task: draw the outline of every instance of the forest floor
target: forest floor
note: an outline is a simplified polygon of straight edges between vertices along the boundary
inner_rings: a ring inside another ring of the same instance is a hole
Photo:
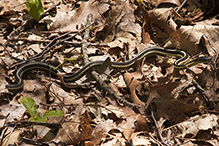
[[[217,63],[219,48],[219,16],[217,12],[219,8],[219,2],[215,0],[208,1],[200,0],[187,1],[173,0],[148,1],[136,0],[90,0],[86,1],[58,0],[45,0],[39,1],[27,0],[0,0],[0,7],[0,96],[0,146],[40,145],[47,146],[63,145],[86,146],[134,146],[155,145],[170,146],[174,145],[187,146],[199,145],[219,146],[219,106],[218,102],[219,94],[219,79]],[[181,59],[186,59],[189,54],[189,59],[185,61]],[[72,82],[67,82],[68,76]],[[137,56],[136,60],[130,60]],[[89,62],[93,62],[89,67]]]

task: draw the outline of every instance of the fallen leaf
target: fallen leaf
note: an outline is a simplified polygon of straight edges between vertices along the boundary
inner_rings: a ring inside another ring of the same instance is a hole
[[[81,114],[80,121],[81,130],[80,139],[77,141],[83,141],[91,139],[92,135],[93,128],[91,127],[90,122],[91,120],[89,116],[87,111],[85,111],[85,112],[82,116]]]
[[[78,10],[74,10],[67,13],[65,12],[58,11],[58,12],[55,18],[54,18],[52,26],[51,25],[50,30],[54,30],[58,29],[63,31],[64,30],[68,30],[75,31],[77,30],[77,26],[83,24],[81,25],[85,25],[87,20],[87,16],[90,14],[94,15],[93,16],[93,19],[97,19],[102,20],[102,19],[101,15],[109,9],[109,5],[107,3],[103,3],[98,1],[96,1],[91,0],[86,2],[84,1],[82,2]]]
[[[106,42],[110,42],[116,38],[117,38],[124,35],[125,34],[127,34],[127,31],[132,37],[132,34],[136,34],[135,35],[140,42],[141,38],[141,30],[140,25],[135,22],[134,12],[135,8],[134,5],[129,5],[131,4],[127,1],[123,0],[119,1],[114,1],[116,2],[112,4],[110,13],[109,14],[106,18],[105,25],[101,28],[100,28],[98,34],[97,32],[97,37],[100,38]]]
[[[8,145],[16,143],[20,141],[21,140],[21,136],[22,132],[21,130],[17,131],[17,130],[11,133],[12,134],[5,136],[7,137],[4,137],[2,144],[3,145],[7,145],[8,146]]]
[[[53,141],[58,143],[59,142],[67,143],[68,144],[72,144],[79,143],[81,138],[83,138],[82,134],[81,136],[82,131],[80,131],[80,122],[84,122],[82,121],[80,121],[80,117],[83,107],[82,103],[81,105],[80,103],[76,108],[75,114],[70,116],[69,119],[71,121],[64,121],[66,122],[62,123],[62,127],[58,132],[56,136],[53,140]],[[85,126],[84,128],[86,129]]]
[[[149,140],[147,136],[143,136],[146,134],[143,132],[136,132],[131,135],[131,140],[132,140],[134,145],[152,145],[151,141]]]
[[[204,140],[204,139],[210,136],[211,137],[210,139],[215,135],[213,134],[208,133],[207,136],[205,132],[208,132],[209,129],[211,129],[219,123],[217,123],[218,117],[218,116],[211,114],[205,114],[203,115],[197,115],[193,117],[192,117],[185,121],[181,123],[174,125],[174,127],[170,127],[172,128],[172,130],[176,129],[180,130],[176,133],[181,133],[177,136],[181,136],[183,138],[187,137],[188,138],[195,138],[197,136],[201,136],[199,137]],[[165,133],[165,131],[169,129],[169,128],[165,128],[163,132]],[[201,137],[202,135],[202,138]]]
[[[211,20],[207,20],[195,23],[197,24],[193,26],[181,26],[178,32],[180,37],[178,39],[180,45],[180,49],[185,51],[189,54],[191,55],[195,55],[201,52],[206,53],[204,52],[208,52],[211,55],[209,56],[214,56],[216,51],[217,53],[218,51],[218,44],[216,40],[214,39],[218,37],[218,33],[219,27],[211,24],[217,20],[213,19]],[[174,40],[176,38],[172,37],[174,38],[170,38],[170,41]],[[203,38],[204,36],[204,41],[201,42],[201,38]],[[204,49],[202,45],[198,45],[202,43],[206,48],[205,47]]]
[[[199,106],[191,104],[185,104],[178,100],[174,98],[172,94],[171,94],[174,88],[175,89],[179,84],[179,82],[174,82],[172,83],[165,84],[163,85],[159,85],[152,87],[151,86],[150,92],[149,99],[146,104],[146,109],[149,110],[150,110],[150,104],[154,103],[154,104],[156,107],[156,111],[154,111],[156,119],[158,120],[159,119],[162,117],[165,119],[169,120],[171,122],[176,123],[181,121],[186,118],[186,115],[184,113],[195,111],[199,110]]]
[[[92,141],[94,145],[99,145],[101,143],[102,139],[106,137],[109,131],[115,128],[116,128],[116,124],[111,120],[107,119],[109,120],[107,120],[104,122],[103,122],[96,126],[92,133],[92,136],[91,141]]]
[[[126,116],[126,120],[123,120],[119,126],[118,124],[119,130],[120,128],[122,132],[124,137],[126,138],[124,139],[130,140],[131,134],[136,131],[138,130],[141,131],[148,131],[148,127],[146,119],[141,115],[139,114],[133,114],[135,115],[131,115],[127,117]]]
[[[169,8],[162,8],[160,9],[150,10],[148,15],[144,21],[147,21],[143,24],[146,24],[142,27],[144,27],[145,32],[148,32],[152,38],[151,39],[156,43],[162,43],[166,41],[172,33],[176,31],[176,25],[174,21],[173,21],[171,16],[171,12]]]
[[[141,72],[135,72],[133,73],[125,73],[124,75],[124,79],[126,83],[126,84],[128,87],[133,100],[133,103],[138,104],[142,106],[146,105],[145,104],[145,103],[141,101],[138,97],[135,92],[136,89],[140,84],[145,82],[144,80],[142,81],[139,80],[143,78],[142,77]]]

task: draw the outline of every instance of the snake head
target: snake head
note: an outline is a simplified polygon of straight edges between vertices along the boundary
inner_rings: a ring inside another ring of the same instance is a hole
[[[202,57],[197,57],[195,60],[196,62],[201,63],[208,63],[212,61],[212,57],[210,56],[200,56]]]

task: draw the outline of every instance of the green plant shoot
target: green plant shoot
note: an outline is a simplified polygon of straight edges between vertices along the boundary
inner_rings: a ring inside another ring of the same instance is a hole
[[[53,111],[46,111],[42,117],[41,118],[39,113],[37,113],[37,107],[36,103],[32,97],[26,97],[28,98],[22,97],[21,100],[21,102],[25,108],[26,108],[28,112],[31,115],[31,119],[30,117],[29,121],[44,122],[46,121],[47,117],[56,116],[64,116],[63,111],[59,110],[60,111],[51,110]]]
[[[41,0],[27,0],[26,4],[28,12],[29,12],[30,16],[32,16],[35,20],[39,21],[41,16],[40,17],[40,13],[43,13],[44,12]]]

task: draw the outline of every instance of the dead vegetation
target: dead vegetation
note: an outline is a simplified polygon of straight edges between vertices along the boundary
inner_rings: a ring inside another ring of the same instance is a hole
[[[218,41],[219,33],[219,24],[217,12],[219,5],[218,1],[214,0],[209,1],[205,0],[182,1],[174,0],[145,1],[139,0],[101,0],[75,1],[67,0],[57,1],[42,0],[44,12],[40,21],[34,20],[28,13],[24,0],[0,0],[0,7],[0,70],[1,90],[0,110],[0,117],[1,145],[44,145],[48,146],[63,145],[94,146],[92,145],[110,146],[125,145],[129,146],[148,145],[181,145],[185,146],[200,145],[209,145],[215,146],[219,145],[218,115],[219,109],[218,100],[219,96],[218,71],[217,62],[219,47]],[[124,62],[132,58],[149,46],[157,46],[185,51],[193,58],[204,55],[212,57],[212,61],[207,64],[200,63],[183,70],[176,70],[173,65],[177,58],[170,56],[153,56],[145,58],[142,63],[136,61],[134,67],[119,71],[111,68],[111,61],[118,62]],[[34,61],[45,62],[57,66],[63,73],[57,75],[57,79],[51,76],[51,72],[45,72],[38,70],[30,70],[23,75],[24,86],[21,92],[10,92],[5,86],[16,82],[15,73],[21,65]],[[65,115],[60,117],[50,116],[44,123],[28,120],[31,116],[20,102],[21,97],[32,97],[36,102],[39,115],[49,110],[61,110]],[[99,68],[87,71],[86,75],[75,82],[66,84],[63,80],[63,75],[74,72],[89,62],[89,61],[106,60]]]

